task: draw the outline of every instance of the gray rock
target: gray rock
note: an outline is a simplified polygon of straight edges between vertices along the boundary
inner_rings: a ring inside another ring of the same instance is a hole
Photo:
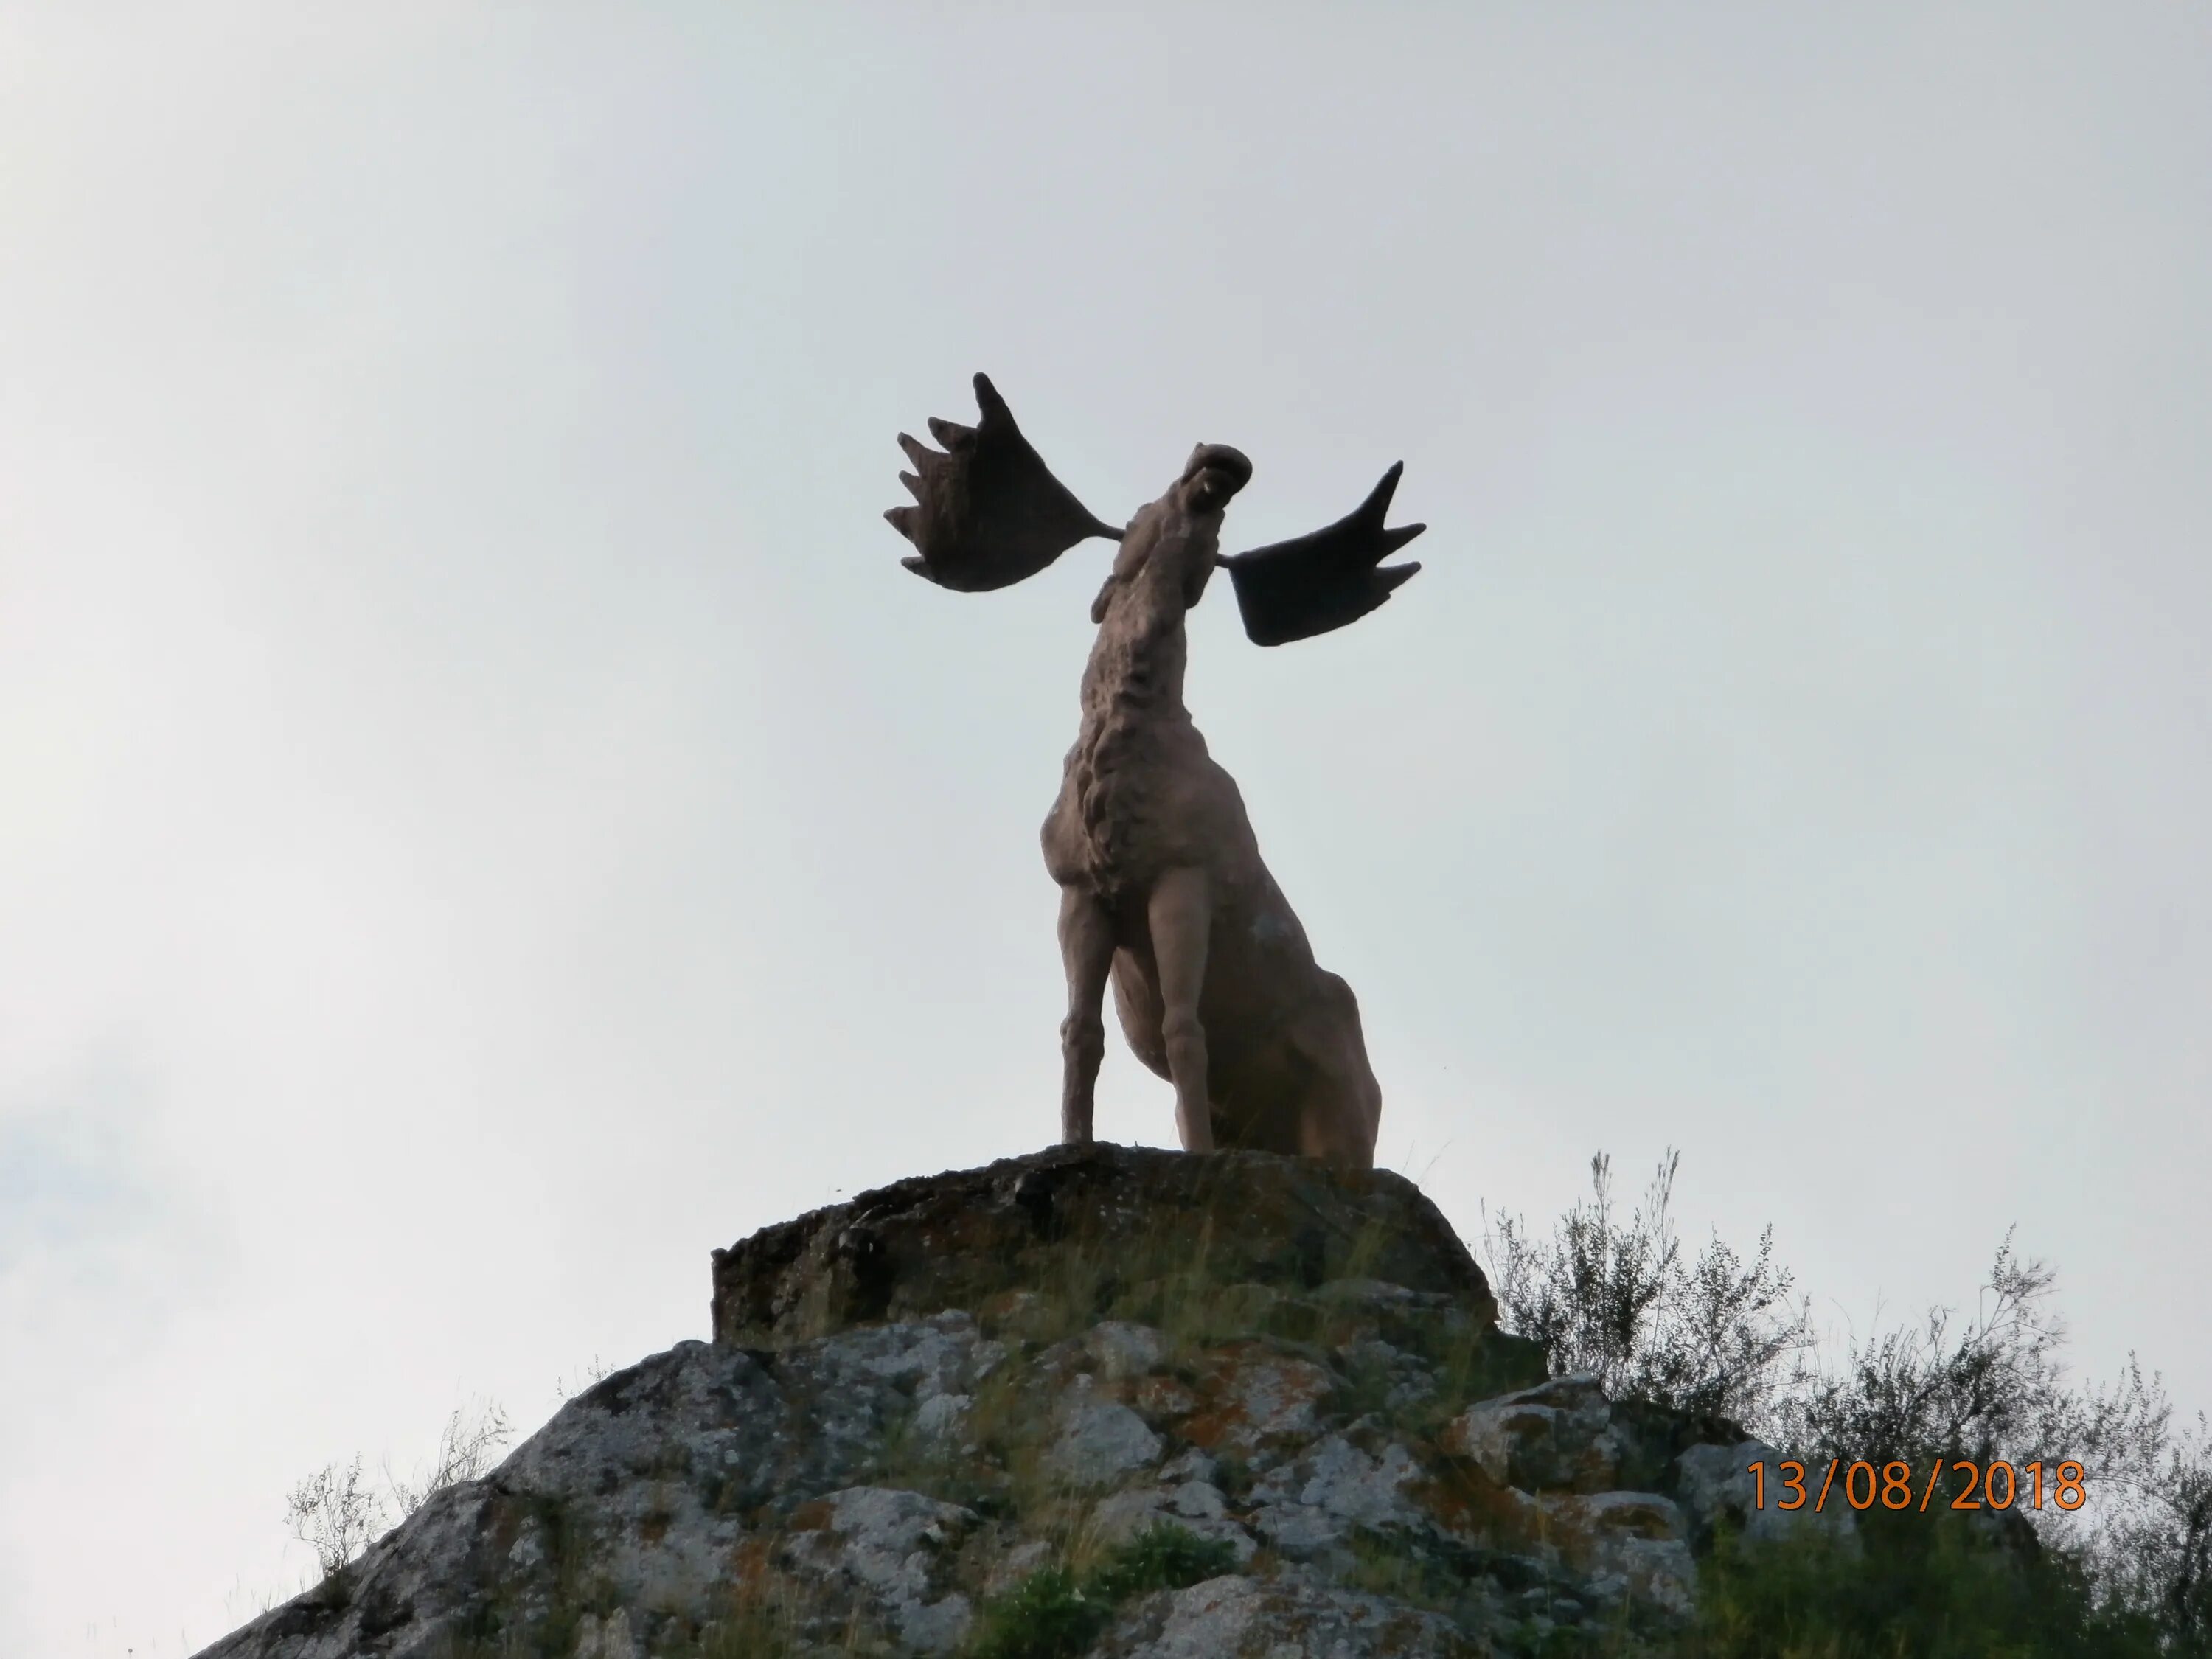
[[[1073,1391],[1060,1410],[1059,1432],[1047,1458],[1056,1474],[1077,1485],[1093,1487],[1107,1485],[1123,1474],[1157,1462],[1164,1447],[1162,1440],[1133,1410],[1115,1401],[1092,1397],[1085,1389]]]
[[[1696,1577],[1683,1512],[1674,1502],[1659,1494],[1613,1492],[1547,1497],[1540,1500],[1556,1528],[1563,1554],[1586,1577],[1590,1596],[1600,1602],[1632,1601],[1668,1614],[1686,1615],[1693,1607]]]
[[[1197,1447],[1188,1447],[1170,1460],[1159,1471],[1159,1478],[1164,1482],[1196,1480],[1212,1483],[1217,1480],[1218,1466],[1213,1458]]]
[[[1211,1520],[1223,1518],[1227,1513],[1225,1499],[1218,1489],[1205,1480],[1186,1480],[1173,1488],[1168,1493],[1168,1505],[1178,1517],[1187,1520]]]
[[[1274,1547],[1294,1559],[1307,1559],[1343,1543],[1357,1528],[1424,1528],[1427,1519],[1406,1498],[1404,1488],[1425,1473],[1405,1445],[1391,1443],[1376,1457],[1360,1449],[1340,1434],[1331,1434],[1295,1460],[1277,1468],[1255,1486],[1253,1525]]]
[[[827,1368],[865,1373],[911,1391],[920,1399],[965,1389],[981,1378],[976,1364],[980,1333],[971,1315],[953,1310],[920,1322],[905,1322],[842,1332],[827,1339],[819,1346],[817,1363]]]
[[[1680,1496],[1690,1520],[1692,1538],[1702,1543],[1723,1524],[1748,1540],[1768,1540],[1810,1534],[1826,1534],[1846,1549],[1856,1549],[1859,1542],[1855,1517],[1848,1502],[1831,1501],[1816,1510],[1818,1480],[1808,1486],[1808,1502],[1794,1511],[1779,1507],[1790,1496],[1783,1486],[1780,1468],[1785,1455],[1765,1443],[1749,1438],[1732,1446],[1705,1444],[1690,1447],[1676,1459]],[[1765,1462],[1765,1502],[1762,1506],[1752,1463]]]
[[[914,1431],[927,1441],[958,1443],[963,1439],[967,1413],[972,1405],[972,1396],[965,1394],[939,1393],[930,1395],[917,1407],[913,1420]]]
[[[1321,1431],[1322,1403],[1335,1389],[1338,1381],[1325,1366],[1249,1340],[1218,1351],[1200,1381],[1201,1391],[1215,1402],[1201,1429],[1209,1449],[1230,1451],[1252,1460],[1274,1443],[1304,1440]]]
[[[1561,1487],[1589,1492],[1602,1491],[1613,1485],[1619,1472],[1618,1441],[1609,1431],[1610,1408],[1594,1376],[1571,1375],[1475,1405],[1449,1425],[1444,1437],[1447,1447],[1471,1458],[1498,1481],[1528,1491]]]
[[[1188,1510],[1179,1506],[1188,1487],[1170,1488],[1139,1488],[1116,1492],[1100,1501],[1091,1512],[1090,1525],[1097,1540],[1109,1546],[1124,1542],[1157,1524],[1171,1523],[1183,1528],[1200,1538],[1229,1545],[1239,1566],[1248,1563],[1259,1547],[1250,1532],[1226,1514],[1225,1506],[1208,1514],[1202,1504]]]
[[[1096,1650],[1110,1658],[1464,1656],[1514,1650],[1512,1632],[1622,1613],[1639,1632],[1683,1615],[1695,1594],[1693,1553],[1723,1523],[1768,1530],[1774,1518],[1742,1516],[1753,1442],[1650,1406],[1612,1405],[1589,1377],[1528,1382],[1526,1348],[1495,1332],[1479,1273],[1406,1183],[1248,1152],[1207,1160],[1065,1149],[988,1171],[910,1183],[724,1252],[716,1271],[718,1346],[687,1341],[608,1377],[568,1403],[489,1477],[440,1491],[340,1576],[217,1643],[204,1659],[448,1659],[454,1649],[610,1659],[698,1650],[951,1654],[965,1643],[983,1604],[1057,1561],[1088,1565],[1150,1527],[1171,1524],[1226,1546],[1238,1571],[1121,1604]],[[1053,1297],[1073,1282],[1135,1317],[1085,1321]],[[1201,1274],[1146,1277],[1182,1249],[1216,1251]],[[1103,1252],[1111,1273],[1057,1277],[1081,1251]],[[1418,1599],[1357,1586],[1421,1585]]]
[[[860,1486],[830,1493],[793,1518],[799,1529],[786,1547],[787,1559],[799,1574],[815,1580],[841,1579],[914,1650],[933,1653],[947,1650],[964,1634],[971,1613],[966,1597],[946,1591],[943,1582],[948,1553],[977,1519],[972,1511],[909,1491]]]
[[[574,1659],[638,1659],[627,1612],[618,1607],[602,1620],[598,1615],[587,1613],[580,1620]]]
[[[1296,1572],[1266,1579],[1229,1576],[1150,1598],[1108,1632],[1094,1650],[1103,1659],[1225,1659],[1226,1656],[1258,1656],[1273,1659],[1467,1659],[1483,1650],[1440,1615]]]
[[[984,1583],[985,1595],[994,1597],[1010,1592],[1026,1577],[1051,1565],[1054,1552],[1051,1544],[1045,1540],[1032,1540],[1010,1547],[993,1565]]]
[[[1307,1476],[1296,1501],[1320,1508],[1355,1524],[1376,1528],[1416,1524],[1419,1518],[1403,1496],[1403,1487],[1423,1474],[1412,1455],[1401,1443],[1388,1443],[1380,1457],[1370,1457],[1338,1434],[1321,1441],[1297,1467]]]
[[[1093,1327],[1084,1338],[1084,1347],[1107,1380],[1118,1381],[1146,1374],[1160,1366],[1168,1345],[1160,1333],[1147,1326],[1110,1320]]]

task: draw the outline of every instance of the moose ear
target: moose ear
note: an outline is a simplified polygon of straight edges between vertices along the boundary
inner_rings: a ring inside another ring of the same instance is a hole
[[[1011,585],[1042,570],[1076,542],[1096,536],[1119,540],[1121,532],[1097,520],[1052,474],[1018,428],[1008,407],[985,374],[973,378],[981,417],[975,428],[933,418],[928,425],[943,452],[931,450],[903,433],[897,439],[917,471],[899,475],[916,503],[887,510],[884,516],[917,550],[904,566],[941,586],[961,591],[987,591]]]

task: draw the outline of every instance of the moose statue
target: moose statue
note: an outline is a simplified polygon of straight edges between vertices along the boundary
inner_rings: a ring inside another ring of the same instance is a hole
[[[1262,647],[1285,644],[1343,627],[1382,605],[1420,566],[1381,564],[1426,526],[1383,525],[1402,466],[1394,464],[1359,507],[1336,523],[1294,540],[1224,556],[1218,545],[1225,507],[1253,475],[1248,458],[1227,445],[1199,444],[1167,490],[1118,530],[1093,516],[1050,472],[986,375],[975,375],[978,424],[928,421],[941,452],[899,434],[915,471],[899,475],[915,501],[884,515],[916,550],[905,568],[959,592],[995,590],[1036,574],[1077,543],[1097,536],[1120,546],[1090,613],[1098,629],[1081,683],[1081,725],[1042,836],[1046,868],[1060,889],[1058,933],[1068,994],[1062,1026],[1061,1139],[1079,1145],[1092,1139],[1095,1082],[1105,1048],[1102,1007],[1109,978],[1126,1039],[1147,1067],[1173,1083],[1179,1140],[1187,1152],[1243,1147],[1304,1155],[1358,1170],[1372,1168],[1381,1105],[1351,988],[1316,963],[1303,927],[1263,863],[1236,782],[1212,757],[1183,702],[1187,611],[1198,602],[1217,564],[1229,569],[1248,637]]]

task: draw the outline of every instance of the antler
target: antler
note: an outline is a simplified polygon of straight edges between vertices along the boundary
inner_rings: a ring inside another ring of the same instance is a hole
[[[1386,529],[1384,521],[1404,464],[1394,463],[1363,503],[1345,519],[1302,538],[1225,557],[1219,562],[1230,570],[1248,635],[1255,644],[1274,647],[1341,628],[1378,607],[1422,568],[1418,562],[1378,568],[1386,558],[1423,532],[1425,524]]]
[[[884,516],[918,550],[902,561],[906,568],[945,588],[967,592],[987,591],[1011,585],[1041,571],[1075,543],[1096,535],[1118,540],[1123,533],[1097,520],[1054,476],[1017,426],[1007,405],[984,374],[973,377],[981,419],[973,428],[930,416],[927,427],[943,452],[929,449],[902,432],[897,440],[916,471],[899,474],[917,504],[887,509]]]

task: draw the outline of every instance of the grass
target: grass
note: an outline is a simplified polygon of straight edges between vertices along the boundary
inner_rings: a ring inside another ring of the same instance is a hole
[[[1441,1563],[1431,1561],[1396,1547],[1396,1541],[1362,1531],[1356,1533],[1347,1540],[1352,1559],[1341,1579],[1349,1588],[1437,1611],[1453,1610],[1465,1589],[1464,1579]]]
[[[725,1616],[708,1622],[690,1642],[674,1646],[656,1646],[655,1659],[798,1659],[828,1654],[861,1656],[883,1652],[887,1644],[867,1628],[856,1611],[831,1644],[804,1639],[800,1605],[793,1600],[740,1600]]]
[[[1054,1565],[1028,1575],[1012,1589],[986,1605],[967,1650],[969,1659],[1073,1659],[1088,1649],[1111,1617],[1112,1605],[1087,1595],[1068,1567]]]
[[[1235,1553],[1228,1543],[1206,1540],[1173,1523],[1158,1523],[1104,1554],[1087,1574],[1060,1564],[1030,1573],[1011,1590],[985,1605],[964,1650],[966,1659],[1073,1659],[1089,1649],[1122,1602],[1152,1591],[1185,1588],[1234,1570]]]
[[[1860,1517],[1864,1548],[1853,1553],[1818,1536],[1750,1546],[1724,1535],[1701,1566],[1698,1615],[1680,1649],[1685,1659],[2149,1659],[2166,1651],[2147,1624],[2098,1607],[2080,1565],[2062,1553],[2009,1548],[1961,1524],[1869,1513]]]

